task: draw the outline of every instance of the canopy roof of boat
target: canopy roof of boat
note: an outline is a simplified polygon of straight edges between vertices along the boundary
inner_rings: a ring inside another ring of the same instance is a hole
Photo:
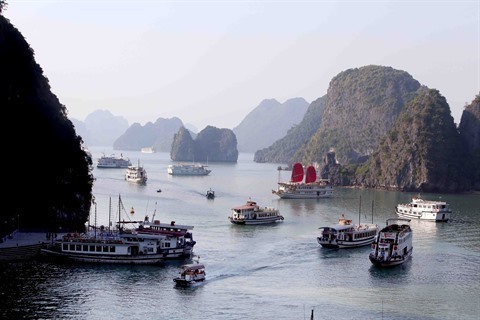
[[[205,269],[205,266],[202,264],[186,264],[181,266],[184,271],[193,270]]]

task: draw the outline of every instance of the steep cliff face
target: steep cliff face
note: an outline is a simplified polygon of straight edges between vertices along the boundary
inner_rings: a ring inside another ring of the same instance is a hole
[[[465,161],[471,174],[467,175],[472,179],[470,181],[475,190],[480,190],[480,94],[475,97],[475,98],[470,105],[465,106],[465,108],[462,114],[461,121],[459,127],[460,136],[467,155]]]
[[[182,121],[176,117],[169,119],[159,118],[153,123],[149,122],[143,126],[139,123],[135,123],[116,139],[113,145],[115,150],[124,150],[139,151],[145,147],[150,147],[159,152],[170,152],[174,136],[183,125]]]
[[[262,149],[255,152],[254,159],[255,162],[286,163],[293,163],[292,159],[295,153],[303,147],[307,143],[314,133],[318,130],[322,120],[326,97],[324,96],[312,102],[308,108],[301,122],[297,125],[291,128],[283,138],[277,141],[267,148]]]
[[[237,142],[236,137],[232,130],[228,129],[221,129],[211,126],[207,126],[206,128],[199,132],[195,141],[196,143],[196,160],[201,161],[224,162],[237,162],[238,158]]]
[[[428,192],[451,192],[469,189],[462,163],[464,154],[456,127],[448,105],[445,99],[437,90],[422,88],[417,93],[413,99],[406,104],[392,128],[380,144],[366,165],[359,168],[356,173],[356,184],[369,187]]]
[[[358,69],[352,69],[342,72],[332,79],[327,94],[325,108],[319,129],[311,138],[309,142],[294,156],[294,161],[305,163],[321,162],[322,157],[333,147],[338,160],[342,165],[360,163],[364,162],[377,146],[381,138],[389,131],[405,104],[409,101],[420,86],[419,82],[413,79],[408,73],[388,67],[378,66],[366,66]]]
[[[172,160],[177,161],[197,161],[195,158],[195,145],[194,141],[191,136],[189,131],[184,127],[182,126],[179,130],[174,136],[171,148],[170,156]]]
[[[192,139],[190,134],[183,126],[175,136],[172,144],[171,155],[171,159],[175,161],[222,162],[236,162],[238,158],[237,141],[235,135],[231,129],[220,129],[212,126],[208,126],[200,132],[199,132],[195,140]]]
[[[0,98],[4,120],[8,120],[11,124],[7,134],[2,134],[2,145],[5,151],[15,156],[11,164],[11,169],[3,171],[3,179],[9,183],[4,193],[4,207],[0,214],[1,223],[13,221],[22,229],[29,229],[57,231],[60,227],[64,230],[83,230],[89,214],[91,204],[93,177],[91,173],[91,160],[82,147],[82,139],[76,133],[72,123],[66,116],[67,110],[51,91],[47,78],[43,74],[42,68],[36,63],[32,49],[21,34],[7,19],[0,14]],[[6,228],[14,227],[10,222]],[[9,231],[2,228],[0,232]]]

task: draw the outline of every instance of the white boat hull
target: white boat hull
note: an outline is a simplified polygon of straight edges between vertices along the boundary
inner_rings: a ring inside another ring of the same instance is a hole
[[[375,236],[371,236],[373,237],[362,239],[357,241],[353,241],[335,240],[337,239],[331,240],[325,240],[320,237],[317,237],[317,241],[322,247],[327,248],[335,249],[359,247],[369,245],[375,240]]]
[[[409,213],[403,212],[399,212],[397,209],[396,213],[399,217],[403,217],[407,218],[423,220],[428,221],[440,222],[444,222],[448,221],[450,216],[449,214],[432,212],[427,212],[415,213],[413,212]]]
[[[123,256],[115,255],[117,256],[107,255],[91,255],[70,253],[60,252],[54,250],[46,249],[41,249],[42,254],[49,256],[53,258],[58,258],[64,260],[74,261],[79,262],[96,263],[127,264],[140,264],[144,265],[149,264],[159,264],[166,260],[163,254],[147,255],[128,255]]]
[[[245,225],[255,225],[266,224],[275,223],[278,221],[282,221],[285,219],[282,217],[277,216],[277,217],[268,218],[260,219],[259,218],[255,219],[243,219],[239,218],[237,219],[230,217],[229,218],[229,219],[232,224]]]

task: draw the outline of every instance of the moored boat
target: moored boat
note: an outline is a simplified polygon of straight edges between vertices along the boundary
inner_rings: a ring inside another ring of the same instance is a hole
[[[436,201],[426,200],[416,197],[414,197],[410,203],[402,204],[398,204],[395,209],[397,215],[401,217],[432,221],[441,222],[445,222],[449,220],[451,215],[452,211],[449,205],[444,201]]]
[[[308,166],[306,170],[305,179],[304,178],[304,169],[301,163],[294,163],[290,181],[286,182],[278,182],[278,186],[277,190],[272,190],[272,193],[283,199],[304,199],[327,198],[332,197],[334,192],[333,186],[325,179],[317,179],[316,170],[314,166]]]
[[[124,155],[122,153],[120,157],[116,157],[113,153],[111,156],[106,156],[104,155],[97,160],[97,168],[127,168],[132,165],[131,161],[127,158],[122,156]]]
[[[116,229],[110,229],[101,227],[82,233],[69,233],[58,239],[53,240],[47,247],[41,249],[42,254],[51,258],[79,262],[125,264],[160,264],[166,260],[175,259],[185,259],[191,257],[195,243],[191,233],[187,231],[194,228],[193,226],[177,225],[173,221],[169,224],[162,224],[157,220],[150,222],[147,215],[144,221],[118,221]],[[123,205],[119,196],[119,216]],[[127,224],[139,224],[133,228],[126,228]]]
[[[177,286],[182,286],[182,287],[194,285],[194,284],[205,281],[206,279],[205,265],[200,263],[198,258],[194,263],[182,265],[178,277],[174,278],[173,280]]]
[[[413,252],[413,248],[412,243],[413,233],[409,223],[412,220],[401,218],[390,218],[392,219],[387,219],[385,227],[381,229],[371,246],[371,251],[369,255],[369,258],[373,265],[379,267],[387,267],[399,265],[407,261],[411,256]]]
[[[352,224],[352,220],[346,219],[342,213],[342,217],[339,219],[338,224],[322,227],[320,227],[321,231],[321,236],[317,237],[317,241],[323,248],[332,248],[336,249],[343,248],[350,248],[363,246],[371,244],[374,241],[379,229],[378,225],[372,223],[356,224]]]
[[[212,170],[208,169],[206,165],[200,164],[171,164],[173,165],[168,165],[167,169],[167,173],[170,175],[175,176],[203,176],[208,175],[211,171]]]
[[[271,207],[260,207],[256,202],[249,200],[243,205],[235,207],[231,209],[232,213],[228,218],[232,224],[253,225],[273,223],[284,220],[284,217],[280,214],[278,209]]]

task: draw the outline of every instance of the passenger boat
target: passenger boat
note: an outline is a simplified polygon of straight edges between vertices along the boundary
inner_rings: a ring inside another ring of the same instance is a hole
[[[284,220],[284,217],[280,214],[278,209],[271,207],[260,207],[256,202],[249,200],[243,205],[232,208],[232,215],[228,217],[228,218],[232,224],[253,225],[273,223]]]
[[[123,157],[122,153],[120,157],[116,157],[113,153],[111,156],[106,156],[104,155],[97,160],[97,168],[127,168],[132,165],[130,160],[127,158]]]
[[[209,170],[206,165],[200,164],[171,164],[173,165],[168,165],[167,169],[167,173],[173,176],[175,175],[180,176],[203,176],[207,175],[211,172],[210,168]]]
[[[412,242],[413,234],[412,230],[409,225],[410,219],[400,218],[390,218],[392,219],[387,219],[385,227],[381,229],[371,246],[371,251],[369,255],[369,258],[373,265],[379,267],[387,267],[399,265],[405,262],[411,257],[413,250]]]
[[[378,225],[372,223],[356,224],[352,224],[352,220],[346,219],[343,214],[339,220],[338,224],[324,227],[320,227],[321,231],[321,236],[317,237],[317,241],[323,248],[332,248],[336,249],[343,248],[350,248],[363,246],[371,244],[374,241],[379,229]]]
[[[283,199],[303,199],[328,198],[333,196],[334,189],[327,179],[317,179],[316,170],[314,166],[308,166],[306,172],[304,181],[304,169],[301,163],[294,163],[292,170],[291,180],[287,182],[278,182],[278,186],[277,190],[272,190],[272,193]]]
[[[199,259],[195,263],[182,265],[181,267],[181,271],[179,272],[179,276],[173,279],[176,285],[181,287],[190,286],[197,283],[205,281],[206,277],[205,266],[199,263]]]
[[[396,209],[396,214],[401,217],[432,221],[441,222],[445,222],[449,220],[452,212],[450,205],[443,201],[434,201],[426,200],[416,197],[414,197],[410,203],[404,204],[398,204],[395,209]]]
[[[48,257],[70,261],[96,263],[129,264],[160,264],[166,260],[175,259],[186,259],[192,256],[193,248],[196,243],[188,230],[192,230],[194,226],[178,225],[173,221],[168,224],[163,224],[156,220],[150,222],[147,215],[144,221],[118,221],[116,229],[111,230],[104,227],[95,228],[84,233],[69,233],[58,239],[53,240],[47,247],[41,249],[41,253]],[[128,228],[124,227],[129,223],[138,224],[137,228]],[[119,208],[123,207],[119,196]]]
[[[210,190],[207,190],[206,195],[207,199],[214,199],[215,197],[215,193],[212,189],[208,189]]]
[[[146,183],[147,179],[147,173],[145,168],[139,164],[136,166],[128,166],[128,167],[125,174],[125,180],[132,182],[139,183]]]

